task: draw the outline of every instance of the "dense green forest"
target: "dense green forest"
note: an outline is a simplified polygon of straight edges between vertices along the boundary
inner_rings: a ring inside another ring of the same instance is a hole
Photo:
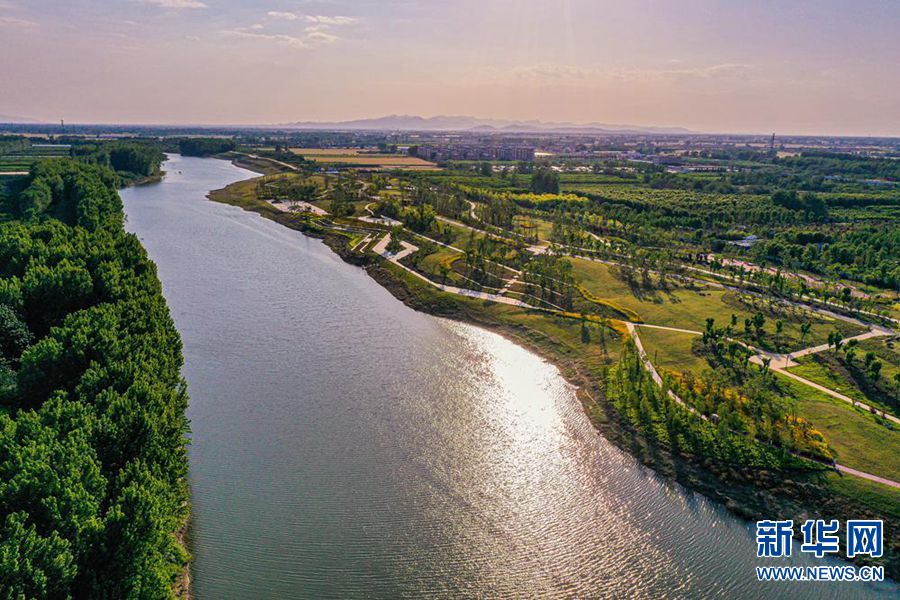
[[[52,159],[35,165],[24,189],[6,199],[2,208],[8,219],[0,225],[0,531],[0,598],[168,598],[189,557],[176,536],[187,518],[186,387],[180,375],[182,359],[180,338],[171,320],[154,267],[137,238],[123,230],[124,213],[116,188],[120,179],[110,167],[136,176],[158,171],[160,154],[145,153],[136,146],[112,145],[82,162],[71,159]]]
[[[179,139],[178,146],[181,154],[187,156],[209,156],[230,151],[235,149],[235,144],[233,140],[225,138],[189,138],[180,140]]]

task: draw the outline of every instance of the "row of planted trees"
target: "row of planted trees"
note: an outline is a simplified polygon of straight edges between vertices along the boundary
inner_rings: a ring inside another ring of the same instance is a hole
[[[790,453],[798,446],[794,442],[795,429],[788,425],[774,425],[763,409],[758,419],[753,419],[744,411],[745,398],[718,387],[708,387],[691,380],[674,384],[670,377],[665,388],[658,386],[645,369],[633,341],[625,342],[619,363],[610,370],[605,382],[607,395],[622,418],[645,435],[679,454],[697,458],[710,458],[722,464],[740,467],[777,469],[788,468],[813,468],[810,464]],[[815,454],[827,453],[827,447],[819,434],[809,428],[804,449],[815,449]],[[670,387],[678,394],[687,395],[685,407],[666,392]],[[756,434],[769,431],[768,437]],[[713,407],[722,414],[712,412]]]

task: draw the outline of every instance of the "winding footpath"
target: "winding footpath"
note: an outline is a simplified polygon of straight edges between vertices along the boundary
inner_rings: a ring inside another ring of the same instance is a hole
[[[548,309],[534,306],[518,300],[504,296],[441,284],[437,283],[403,264],[399,261],[419,249],[406,241],[401,243],[403,249],[395,254],[387,251],[387,246],[390,242],[391,234],[387,233],[378,243],[372,247],[372,251],[411,274],[442,291],[472,298],[485,300],[539,311],[552,312]]]

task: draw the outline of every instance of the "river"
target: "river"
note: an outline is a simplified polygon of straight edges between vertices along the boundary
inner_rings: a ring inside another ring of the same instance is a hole
[[[255,175],[221,160],[169,157],[163,182],[122,191],[130,230],[138,235],[157,265],[174,320],[184,339],[185,373],[190,389],[193,583],[197,599],[385,598],[756,597],[860,598],[896,595],[896,586],[876,588],[855,584],[761,584],[755,581],[755,542],[750,527],[718,505],[662,479],[608,442],[592,428],[573,392],[554,366],[493,333],[415,312],[399,302],[358,268],[345,264],[322,243],[253,214],[204,199],[208,191]],[[772,564],[834,564],[798,558]]]

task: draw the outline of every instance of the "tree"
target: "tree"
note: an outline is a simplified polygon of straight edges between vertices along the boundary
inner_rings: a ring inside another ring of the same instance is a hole
[[[492,176],[493,172],[492,166],[490,162],[484,161],[479,164],[479,174],[482,176],[488,177]]]
[[[534,170],[531,179],[531,191],[537,194],[559,194],[559,175],[549,167],[542,166]]]
[[[399,228],[394,228],[390,234],[390,239],[386,247],[386,251],[391,254],[396,254],[402,250],[402,246],[399,233]]]
[[[873,382],[877,382],[879,380],[881,373],[882,365],[881,361],[876,359],[869,364],[867,370],[867,375]]]
[[[762,337],[763,329],[766,321],[765,317],[761,312],[757,312],[753,317],[752,322],[754,329],[755,333],[755,337],[758,339]]]
[[[60,598],[69,596],[70,587],[77,570],[70,543],[53,530],[46,538],[40,534],[34,524],[28,522],[27,513],[17,512],[8,515],[3,526],[0,530],[0,586],[5,598]]]
[[[834,349],[835,352],[840,349],[843,344],[843,339],[841,333],[835,330],[829,333],[827,340],[828,346]]]
[[[34,338],[27,326],[11,307],[5,304],[0,304],[0,363],[4,360],[14,363],[18,363],[18,359]]]

